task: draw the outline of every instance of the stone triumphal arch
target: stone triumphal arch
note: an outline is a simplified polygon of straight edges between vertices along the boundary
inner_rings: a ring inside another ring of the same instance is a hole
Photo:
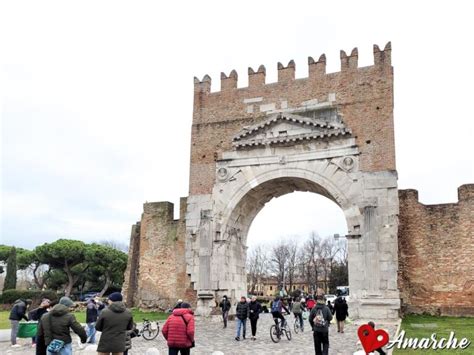
[[[374,65],[359,68],[357,48],[348,55],[341,50],[341,72],[326,73],[326,59],[323,54],[318,60],[308,59],[309,77],[295,80],[295,63],[291,60],[287,66],[278,63],[278,82],[265,83],[266,68],[248,69],[249,81],[247,88],[237,88],[238,73],[221,74],[221,91],[211,93],[211,78],[206,75],[201,81],[195,77],[189,197],[181,199],[181,218],[174,221],[172,203],[146,203],[141,221],[133,227],[125,288],[128,302],[140,306],[167,306],[180,297],[194,300],[199,314],[210,314],[217,300],[224,294],[237,298],[246,293],[245,257],[247,233],[254,217],[268,201],[275,197],[295,191],[309,191],[323,195],[337,203],[344,212],[348,227],[349,278],[353,316],[365,318],[397,318],[401,302],[397,285],[398,257],[398,221],[399,205],[395,159],[393,120],[393,69],[391,65],[391,47],[388,43],[382,51],[374,45]]]

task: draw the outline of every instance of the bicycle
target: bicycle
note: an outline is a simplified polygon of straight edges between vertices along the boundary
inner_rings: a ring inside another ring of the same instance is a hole
[[[296,316],[295,315],[294,324],[294,329],[296,335],[300,330],[302,330],[300,322],[300,319]]]
[[[156,338],[159,333],[160,329],[159,322],[157,321],[153,321],[153,322],[147,319],[143,319],[143,323],[142,328],[138,330],[138,332],[137,336],[143,336],[144,339],[148,340],[152,340]]]
[[[281,339],[282,335],[284,334],[287,338],[290,341],[292,337],[291,332],[291,331],[288,326],[288,322],[285,321],[285,325],[283,326],[281,325],[282,321],[283,320],[279,320],[278,322],[277,320],[277,324],[273,324],[270,328],[270,334],[271,338],[274,343],[278,343]]]

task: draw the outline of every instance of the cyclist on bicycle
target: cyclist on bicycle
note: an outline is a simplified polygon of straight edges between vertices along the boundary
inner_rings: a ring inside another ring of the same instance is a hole
[[[272,315],[275,323],[278,328],[278,319],[281,319],[281,327],[285,327],[286,323],[286,321],[282,313],[282,309],[284,309],[288,315],[289,314],[291,313],[289,311],[283,303],[282,299],[278,296],[277,296],[272,303],[271,310]]]
[[[300,327],[303,332],[304,330],[304,325],[302,313],[305,309],[302,303],[300,298],[296,298],[294,302],[292,308],[295,318],[299,320]]]

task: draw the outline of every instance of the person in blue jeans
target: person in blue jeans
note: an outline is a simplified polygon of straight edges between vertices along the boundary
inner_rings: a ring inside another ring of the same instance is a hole
[[[243,335],[243,339],[245,339],[246,329],[246,322],[249,315],[249,304],[248,304],[245,296],[242,296],[240,301],[237,305],[236,309],[237,331],[235,339],[236,341],[240,341],[240,333],[242,327]]]
[[[87,335],[87,342],[93,344],[95,344],[95,336],[96,332],[95,325],[97,321],[98,315],[98,308],[96,303],[94,299],[90,299],[87,304],[86,313]]]

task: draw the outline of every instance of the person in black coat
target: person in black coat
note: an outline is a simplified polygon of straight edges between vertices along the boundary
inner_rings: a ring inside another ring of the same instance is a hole
[[[256,340],[257,323],[259,316],[259,314],[262,312],[262,308],[259,302],[257,302],[257,297],[253,296],[250,303],[249,304],[249,315],[251,326],[252,335],[251,340]]]
[[[334,307],[332,305],[330,300],[327,301],[327,306],[330,310],[333,315],[334,315]]]
[[[32,302],[32,300],[30,299],[23,300],[23,299],[16,300],[12,309],[10,313],[9,318],[11,325],[11,343],[12,347],[21,347],[16,342],[17,335],[19,327],[19,322],[23,319],[28,321],[26,314],[27,309]]]
[[[39,321],[40,320],[42,315],[45,314],[50,306],[51,302],[48,298],[43,298],[41,303],[39,307],[32,310],[28,313],[28,319],[34,321]],[[37,336],[36,336],[32,338],[32,343],[35,344],[37,343]]]
[[[98,317],[99,313],[98,311],[98,307],[94,299],[90,299],[87,304],[86,313],[87,335],[88,339],[87,342],[93,344],[95,344],[95,339],[96,331],[95,327]]]
[[[223,298],[220,303],[219,306],[221,308],[222,312],[223,320],[225,329],[227,327],[227,323],[229,311],[231,307],[231,304],[226,295],[224,295]]]
[[[248,317],[249,313],[249,304],[248,304],[245,296],[242,296],[240,302],[236,305],[236,310],[237,330],[235,340],[239,341],[240,339],[240,333],[242,327],[243,336],[243,339],[245,339],[246,327],[246,321]]]
[[[338,332],[343,333],[344,333],[344,323],[346,318],[349,314],[348,313],[348,306],[346,302],[342,297],[338,297],[335,302],[334,308],[334,312],[336,316]]]

